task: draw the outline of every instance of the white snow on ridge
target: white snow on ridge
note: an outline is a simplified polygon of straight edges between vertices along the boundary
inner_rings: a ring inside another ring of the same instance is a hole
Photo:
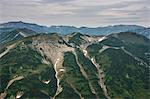
[[[14,44],[7,46],[7,48],[4,52],[0,53],[0,59],[2,57],[9,52],[9,50],[15,47],[16,45],[17,44]]]
[[[16,34],[11,40],[15,39],[19,34]]]
[[[24,37],[26,37],[28,36],[24,33],[22,32],[20,32],[18,33]]]
[[[108,37],[103,36],[105,37],[101,37],[98,41],[100,42],[107,38]]]

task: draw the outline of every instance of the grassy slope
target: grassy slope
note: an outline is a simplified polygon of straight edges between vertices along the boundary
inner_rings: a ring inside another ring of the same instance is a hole
[[[90,57],[91,57],[95,56],[96,60],[104,71],[105,75],[105,81],[106,85],[108,88],[109,95],[113,98],[134,98],[143,99],[141,98],[147,99],[149,96],[148,91],[149,93],[149,80],[148,82],[149,76],[149,68],[144,65],[140,66],[138,61],[137,61],[132,57],[124,52],[120,49],[117,50],[113,49],[108,49],[101,53],[97,52],[103,47],[101,47],[103,44],[115,47],[119,47],[124,46],[126,50],[130,51],[133,55],[138,56],[136,57],[140,56],[139,58],[143,59],[143,61],[148,62],[148,58],[144,55],[145,52],[149,52],[149,46],[145,41],[143,45],[143,40],[141,40],[140,44],[139,42],[135,42],[133,43],[132,41],[128,42],[128,40],[125,42],[123,42],[117,38],[111,37],[110,38],[103,41],[99,43],[90,45],[87,49],[89,53]],[[134,38],[135,40],[134,36],[132,39]],[[141,43],[142,41],[142,45]]]
[[[76,94],[70,86],[69,84],[73,85],[76,90],[83,96],[81,97],[85,97],[90,99],[91,98],[95,98],[94,93],[93,95],[89,87],[88,82],[82,74],[78,65],[75,58],[74,54],[73,54],[70,52],[66,52],[64,58],[63,68],[64,66],[66,70],[66,72],[61,82],[61,83],[63,87],[63,91],[58,97],[64,98],[65,99],[71,96],[72,97],[75,99],[78,99],[79,97],[80,96]]]
[[[149,73],[148,68],[145,67],[147,66],[141,66],[137,64],[139,63],[130,56],[126,54],[121,50],[118,50],[110,49],[108,50],[107,50],[102,53],[96,55],[96,59],[97,63],[99,63],[102,67],[104,71],[105,75],[105,81],[107,88],[108,86],[108,91],[111,97],[116,98],[123,98],[127,97],[130,98],[148,98],[148,79]]]
[[[44,64],[40,61],[42,60],[42,56],[36,51],[35,51],[28,46],[20,43],[17,47],[13,49],[8,53],[0,59],[0,71],[1,85],[0,92],[5,89],[9,81],[15,76],[24,76],[25,78],[19,81],[16,81],[6,90],[8,94],[7,97],[14,97],[18,91],[23,91],[24,93],[23,97],[26,98],[45,98],[49,96],[47,95],[54,96],[56,89],[56,83],[55,72],[53,68],[52,64],[46,65],[48,64]],[[43,83],[42,80],[50,80],[52,81],[48,84]]]

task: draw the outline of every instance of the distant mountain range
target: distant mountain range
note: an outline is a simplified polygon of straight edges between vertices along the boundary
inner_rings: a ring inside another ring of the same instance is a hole
[[[129,31],[127,32],[133,32],[144,35],[145,36],[148,38],[150,38],[150,30],[149,26],[148,28],[142,26],[134,25],[118,25],[102,27],[91,28],[89,27],[82,27],[78,28],[73,26],[49,26],[51,27],[36,25],[38,24],[27,23],[20,21],[16,22],[12,22],[4,23],[0,24],[0,33],[8,31],[12,31],[12,30],[25,28],[36,32],[37,33],[59,33],[63,35],[69,34],[75,32],[79,32],[83,34],[92,35],[108,35],[114,33],[125,32]]]

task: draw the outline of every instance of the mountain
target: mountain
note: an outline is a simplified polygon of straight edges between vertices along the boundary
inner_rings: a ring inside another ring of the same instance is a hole
[[[69,34],[75,32],[79,32],[83,34],[92,35],[108,35],[114,33],[125,32],[129,31],[130,32],[135,32],[139,34],[141,34],[149,38],[150,36],[150,32],[149,28],[141,27],[143,26],[131,25],[118,25],[102,27],[91,28],[87,27],[82,27],[78,28],[73,26],[52,26],[50,27],[37,25],[37,24],[30,23],[26,23],[21,21],[17,22],[11,22],[0,24],[0,32],[8,31],[20,28],[24,28],[32,30],[38,33],[59,33],[63,35]]]
[[[11,31],[7,31],[0,33],[0,44],[6,43],[10,41],[12,41],[19,40],[19,39],[33,35],[36,35],[37,33],[35,31],[24,28],[20,29],[16,29]]]
[[[97,35],[101,34],[104,35],[108,35],[109,34],[122,32],[131,31],[139,29],[144,29],[144,27],[135,25],[116,25],[112,26],[100,27],[95,28],[81,27],[80,30],[81,33],[93,34]]]
[[[145,36],[149,38],[150,40],[150,28],[146,28],[142,29],[137,29],[130,32],[134,32]]]
[[[150,40],[144,36],[135,33],[129,32],[124,32],[112,34],[105,36],[97,35],[99,36],[80,34],[82,33],[76,32],[71,34],[65,35],[61,35],[56,33],[46,34],[38,34],[22,38],[15,41],[3,44],[0,48],[0,84],[1,82],[0,91],[0,98],[17,98],[34,99],[32,98],[41,99],[66,99],[70,98],[77,99],[121,99],[125,98],[130,99],[149,99],[149,69],[150,65],[149,61],[150,53]]]
[[[36,32],[43,33],[44,32],[48,32],[49,30],[49,28],[45,26],[41,26],[36,24],[31,23],[27,23],[20,21],[16,22],[12,22],[4,23],[0,24],[0,28],[3,29],[3,28],[7,29],[8,28],[13,30],[16,29],[20,29],[24,28],[35,31]]]

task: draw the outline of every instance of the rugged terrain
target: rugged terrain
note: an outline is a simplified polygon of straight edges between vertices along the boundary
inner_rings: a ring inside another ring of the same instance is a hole
[[[6,98],[37,99],[102,99],[121,99],[125,98],[134,99],[148,99],[150,90],[149,91],[149,87],[150,49],[150,40],[144,36],[134,33],[130,32],[126,32],[111,34],[107,36],[92,36],[79,33],[76,32],[71,34],[65,35],[61,35],[56,33],[48,34],[34,34],[34,31],[29,33],[35,35],[28,35],[27,30],[22,30],[21,33],[16,31],[11,33],[14,35],[21,35],[16,39],[11,42],[10,38],[3,41],[6,43],[1,43],[0,52],[0,85],[0,99]]]

